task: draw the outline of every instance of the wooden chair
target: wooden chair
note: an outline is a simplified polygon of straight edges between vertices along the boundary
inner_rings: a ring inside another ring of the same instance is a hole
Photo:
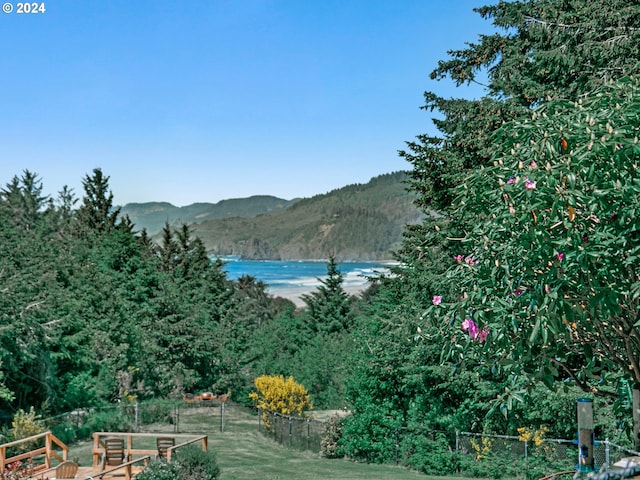
[[[104,470],[106,466],[116,466],[125,462],[126,454],[125,441],[121,438],[104,438],[103,443],[105,450],[102,460],[102,470]]]
[[[55,480],[62,479],[74,479],[78,470],[78,466],[75,462],[71,461],[64,461],[57,466],[55,470]]]
[[[175,438],[171,437],[157,437],[156,444],[157,442],[157,458],[167,458],[167,450],[171,447],[175,446]]]

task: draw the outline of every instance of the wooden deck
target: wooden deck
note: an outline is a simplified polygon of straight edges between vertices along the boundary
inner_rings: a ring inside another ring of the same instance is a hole
[[[105,479],[128,479],[135,478],[136,475],[144,469],[144,466],[130,465],[128,466],[123,465],[103,470],[100,468],[81,466],[79,466],[78,471],[75,477],[76,480],[96,480],[104,478]],[[55,468],[50,468],[39,472],[29,478],[33,480],[43,480],[55,478]]]
[[[103,478],[125,478],[126,474],[122,470],[109,473],[105,474],[102,470],[91,467],[79,467],[76,477],[77,480],[85,480]],[[141,467],[132,467],[132,477],[144,469]]]
[[[79,466],[78,471],[75,478],[79,480],[96,480],[105,478],[122,478],[129,480],[136,477],[158,453],[157,437],[172,437],[175,444],[163,450],[163,455],[167,462],[171,462],[172,454],[180,448],[192,444],[200,444],[203,451],[207,450],[208,435],[153,433],[111,432],[97,432],[93,434],[92,466]],[[24,472],[22,465],[34,465],[29,472],[29,478],[35,480],[43,480],[55,478],[56,466],[60,463],[68,459],[68,447],[58,439],[50,431],[20,440],[0,445],[0,471],[17,464],[20,472]],[[105,438],[119,437],[123,439],[125,444],[125,452],[124,461],[121,465],[103,467],[102,457],[105,452]],[[7,457],[7,452],[22,444],[28,444],[32,449],[14,456]]]
[[[126,476],[125,472],[121,469],[113,471],[109,473],[105,473],[105,471],[91,467],[84,467],[80,466],[78,470],[76,477],[76,479],[83,480],[103,478],[125,478]],[[136,467],[132,467],[132,476],[133,476],[143,470],[143,467],[134,466]]]

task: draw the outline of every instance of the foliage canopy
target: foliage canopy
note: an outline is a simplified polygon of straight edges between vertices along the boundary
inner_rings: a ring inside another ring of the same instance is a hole
[[[466,317],[492,332],[482,349],[510,374],[528,373],[551,387],[556,380],[571,379],[587,391],[614,394],[619,371],[636,383],[640,383],[640,336],[638,315],[640,232],[636,214],[640,197],[638,126],[640,118],[640,90],[636,79],[624,79],[598,88],[593,94],[577,102],[555,101],[537,108],[529,119],[508,124],[494,134],[494,164],[475,170],[457,191],[454,215],[473,225],[460,244],[460,251],[473,262],[452,262],[448,275],[460,288],[455,298],[432,308],[434,322],[453,338],[451,355],[458,360],[464,359],[464,350],[478,339],[453,333],[446,318],[451,318],[454,332]]]

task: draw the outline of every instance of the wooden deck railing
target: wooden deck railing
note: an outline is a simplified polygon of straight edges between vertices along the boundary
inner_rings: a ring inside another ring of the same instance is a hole
[[[4,471],[6,466],[18,461],[29,460],[33,463],[33,471],[35,472],[51,467],[51,458],[54,458],[61,462],[67,460],[68,456],[68,447],[51,432],[47,431],[42,433],[18,440],[0,445],[0,471]],[[44,440],[44,445],[7,458],[7,450],[20,445],[35,442],[41,443]],[[44,463],[35,464],[34,459],[44,455]],[[61,456],[54,448],[55,444],[62,452]]]
[[[92,479],[102,479],[106,475],[111,475],[118,471],[124,469],[125,480],[131,480],[132,474],[132,466],[138,463],[143,463],[145,467],[148,463],[151,457],[149,456],[144,456],[139,458],[134,459],[117,466],[104,470],[98,473],[93,473],[91,476]]]
[[[167,461],[171,461],[172,453],[183,446],[196,443],[200,443],[203,451],[207,450],[208,435],[175,434],[153,433],[106,432],[95,432],[93,435],[93,447],[92,451],[93,457],[93,468],[98,468],[101,457],[105,452],[103,439],[109,437],[125,438],[127,454],[127,460],[131,461],[136,455],[157,455],[157,449],[155,445],[151,448],[142,448],[138,445],[134,445],[134,439],[145,439],[161,437],[171,437],[177,439],[184,439],[184,441],[168,448],[166,456]]]
[[[132,466],[142,463],[146,466],[150,458],[158,454],[155,443],[151,449],[149,439],[161,437],[169,437],[182,440],[167,449],[166,455],[167,461],[171,461],[172,454],[178,449],[187,445],[200,443],[202,450],[207,451],[208,435],[147,433],[109,432],[97,432],[93,434],[94,443],[92,451],[93,459],[92,478],[100,478],[111,473],[124,470],[126,480],[130,479],[132,475]],[[27,461],[32,465],[28,468],[30,477],[40,478],[44,471],[54,471],[51,460],[55,459],[61,462],[68,460],[69,448],[51,432],[47,431],[40,434],[0,445],[0,472],[4,471],[6,466],[19,461]],[[104,452],[104,445],[102,440],[107,437],[117,437],[124,438],[126,442],[126,457],[123,464],[100,470],[100,458]],[[7,452],[13,448],[33,442],[36,447],[18,454],[7,457]],[[147,446],[134,444],[134,439],[144,444],[143,439],[147,439]]]

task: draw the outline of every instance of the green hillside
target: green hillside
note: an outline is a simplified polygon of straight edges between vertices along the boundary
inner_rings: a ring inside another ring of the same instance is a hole
[[[400,246],[404,224],[419,222],[423,215],[413,204],[414,197],[405,190],[406,173],[397,172],[376,177],[365,184],[354,184],[320,195],[300,200],[284,211],[261,215],[251,218],[228,218],[204,221],[194,225],[195,233],[202,239],[210,253],[217,255],[238,255],[247,259],[321,259],[334,255],[340,260],[379,260],[391,258],[390,251]]]
[[[248,198],[223,200],[217,203],[196,203],[182,207],[178,207],[166,202],[130,203],[122,207],[121,215],[128,215],[139,231],[145,228],[151,236],[160,232],[166,221],[173,226],[179,225],[183,223],[190,224],[206,220],[230,217],[254,217],[261,214],[282,211],[294,204],[297,200],[286,200],[271,196],[253,196]]]

